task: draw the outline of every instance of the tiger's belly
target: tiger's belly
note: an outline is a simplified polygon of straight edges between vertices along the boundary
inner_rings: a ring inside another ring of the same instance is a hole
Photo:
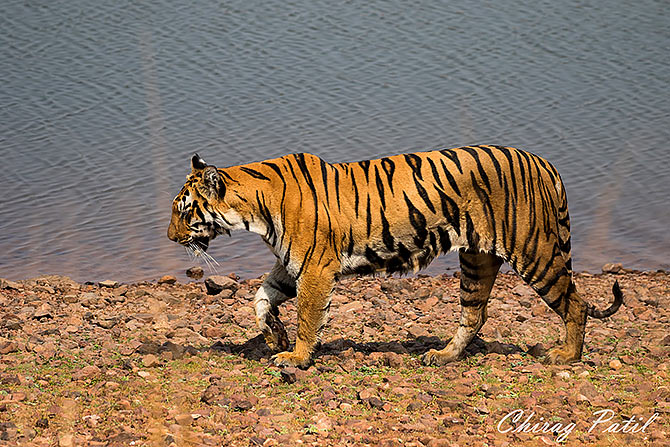
[[[436,238],[431,231],[423,247],[417,247],[411,237],[404,240],[396,239],[392,248],[382,243],[370,243],[356,247],[350,252],[341,253],[341,275],[357,275],[381,273],[400,273],[415,272],[425,267],[442,253],[460,248],[462,244],[453,244],[448,247],[441,246],[437,237]]]

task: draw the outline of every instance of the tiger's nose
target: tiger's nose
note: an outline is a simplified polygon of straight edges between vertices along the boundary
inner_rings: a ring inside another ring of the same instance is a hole
[[[171,240],[175,242],[178,242],[178,239],[176,235],[176,226],[172,223],[170,223],[168,227],[167,233],[167,237]]]

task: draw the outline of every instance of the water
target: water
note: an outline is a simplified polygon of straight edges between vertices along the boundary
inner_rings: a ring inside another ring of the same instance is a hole
[[[431,148],[490,143],[517,146],[542,155],[556,164],[568,188],[576,270],[598,270],[603,263],[614,261],[639,269],[669,268],[670,125],[669,74],[670,29],[667,2],[650,0],[597,2],[553,1],[414,2],[301,0],[293,2],[225,1],[98,2],[78,0],[4,0],[0,8],[0,183],[5,190],[0,199],[0,277],[20,279],[45,273],[66,274],[80,281],[107,279],[133,281],[180,273],[192,264],[183,249],[165,238],[171,202],[189,170],[190,155],[197,150],[208,162],[224,167],[304,150],[332,161],[351,161]],[[221,263],[220,271],[255,277],[269,269],[274,259],[256,235],[242,233],[215,241],[210,251]],[[454,255],[438,259],[430,270],[436,273],[456,264]]]

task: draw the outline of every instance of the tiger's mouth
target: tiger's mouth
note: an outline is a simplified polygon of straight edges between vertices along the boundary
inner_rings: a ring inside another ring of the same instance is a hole
[[[194,237],[191,243],[197,247],[199,249],[203,251],[206,251],[209,245],[210,238],[206,237]]]

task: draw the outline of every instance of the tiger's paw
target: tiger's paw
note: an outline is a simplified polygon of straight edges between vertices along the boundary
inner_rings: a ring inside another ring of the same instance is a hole
[[[311,357],[309,356],[305,356],[297,354],[293,351],[285,351],[274,355],[271,360],[276,366],[281,367],[289,367],[306,368],[310,365]]]
[[[578,356],[571,352],[563,346],[558,346],[548,351],[545,359],[545,363],[558,365],[559,364],[569,364],[580,360],[580,356]]]
[[[262,331],[268,347],[275,352],[287,351],[290,345],[287,333],[283,324],[280,319],[271,315],[268,315],[265,320],[268,330]]]
[[[429,366],[436,366],[443,365],[449,363],[458,359],[458,355],[455,355],[452,353],[431,349],[423,355],[422,360],[422,364]]]

